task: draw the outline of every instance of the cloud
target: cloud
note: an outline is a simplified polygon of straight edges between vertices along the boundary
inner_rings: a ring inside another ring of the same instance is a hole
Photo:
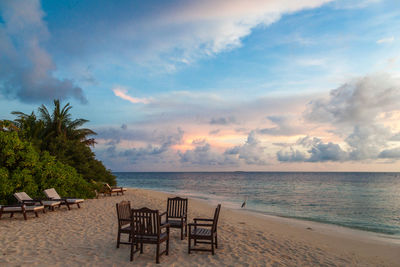
[[[269,115],[271,116],[267,116],[267,119],[276,125],[275,127],[265,128],[257,130],[257,133],[261,134],[278,136],[285,135],[285,136],[298,135],[304,132],[303,126],[299,124],[299,120],[297,117],[293,118],[289,116],[277,115]]]
[[[44,21],[43,22],[44,13],[41,8],[38,0],[30,1],[0,1],[0,15],[4,22],[0,24],[0,68],[0,92],[10,98],[17,98],[24,102],[32,103],[35,102],[48,102],[54,99],[63,99],[71,97],[78,99],[82,104],[87,102],[82,89],[69,79],[61,79],[54,76],[56,68],[51,56],[44,48],[44,43],[50,38],[50,34]]]
[[[185,165],[190,165],[211,166],[235,166],[239,163],[235,158],[228,155],[223,155],[220,153],[213,151],[209,143],[202,143],[197,145],[194,149],[188,150],[184,152],[178,151],[178,155],[180,158],[180,162]]]
[[[390,36],[392,37],[383,38],[376,41],[377,45],[378,44],[393,43],[395,40],[394,36]]]
[[[307,149],[306,152],[301,149],[296,149],[290,146],[289,150],[281,150],[277,152],[277,157],[278,161],[285,162],[315,162],[338,161],[344,161],[348,159],[348,153],[342,149],[339,145],[331,142],[325,143],[319,138],[312,138],[308,136],[298,139],[296,146]]]
[[[384,121],[391,118],[391,113],[400,111],[400,80],[388,74],[375,74],[352,80],[336,89],[332,90],[328,98],[311,101],[304,115],[308,122],[331,126],[331,133],[343,138],[343,142],[347,148],[346,150],[333,142],[324,142],[319,138],[306,137],[298,140],[295,145],[289,146],[289,150],[286,148],[278,151],[277,156],[279,161],[305,161],[312,162],[335,161],[358,161],[382,158],[393,158],[398,156],[397,150],[386,150],[390,142],[396,141],[397,136],[388,125],[392,123]]]
[[[375,74],[352,80],[344,84],[338,88],[331,91],[328,99],[319,99],[311,101],[305,114],[305,118],[311,121],[322,123],[329,123],[345,125],[367,125],[375,123],[380,114],[395,110],[399,110],[400,92],[400,80],[388,74]]]
[[[141,98],[137,98],[130,96],[127,94],[127,90],[123,88],[117,87],[113,89],[114,94],[119,97],[130,102],[135,104],[139,103],[148,104],[150,101],[147,99]]]
[[[100,53],[105,57],[117,50],[119,56],[125,60],[130,60],[135,63],[148,64],[154,67],[159,62],[167,70],[174,71],[177,66],[190,64],[200,58],[207,57],[242,46],[241,40],[250,34],[252,29],[260,25],[267,26],[277,21],[284,15],[307,9],[316,8],[332,0],[305,0],[301,1],[281,0],[255,0],[251,1],[241,0],[235,0],[227,1],[223,0],[155,1],[149,0],[139,4],[129,1],[120,1],[118,5],[112,5],[107,1],[98,0],[75,4],[74,11],[64,10],[65,17],[73,19],[65,22],[65,26],[57,29],[59,38],[58,44],[72,53],[87,55],[94,53]],[[81,17],[69,16],[69,12],[85,12],[90,5],[95,5],[99,7]],[[81,32],[71,32],[70,29],[79,27]],[[113,10],[112,14],[118,14],[118,17],[110,17],[109,9]],[[95,50],[90,48],[97,46]]]
[[[171,146],[181,143],[184,133],[179,127],[176,133],[172,133],[167,135],[153,131],[152,135],[145,131],[129,131],[124,123],[120,128],[110,128],[106,130],[102,130],[98,131],[99,138],[109,140],[106,144],[107,157],[118,158],[124,161],[127,161],[132,164],[136,164],[140,162],[145,162],[150,159],[150,160],[165,161],[168,157],[164,158],[164,154],[170,150]],[[123,141],[144,141],[148,143],[146,146],[136,147],[127,149],[118,145]]]
[[[381,152],[380,153],[378,157],[380,158],[391,159],[399,159],[400,157],[400,147],[398,147],[396,148],[384,150]]]
[[[224,118],[226,117],[212,118],[209,123],[212,125],[226,125],[236,123],[236,122],[235,118],[231,116],[232,117]]]
[[[236,146],[232,148],[226,150],[224,154],[227,155],[234,155],[238,157],[238,159],[243,160],[246,164],[255,165],[267,165],[268,163],[266,159],[267,155],[265,153],[266,148],[262,146],[259,140],[257,139],[255,131],[252,131],[248,136],[245,144]]]

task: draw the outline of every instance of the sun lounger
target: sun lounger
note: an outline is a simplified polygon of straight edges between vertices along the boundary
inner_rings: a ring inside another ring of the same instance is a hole
[[[43,205],[32,205],[28,206],[24,204],[17,204],[13,205],[4,205],[0,206],[0,220],[2,216],[2,214],[10,213],[10,218],[12,218],[15,212],[16,213],[22,213],[24,217],[25,220],[27,220],[27,213],[30,212],[34,212],[36,217],[38,217],[38,212],[41,211],[45,214],[45,210]]]
[[[80,209],[80,203],[84,203],[84,199],[75,198],[71,197],[60,197],[56,190],[53,188],[50,189],[48,189],[44,190],[44,193],[49,200],[56,201],[60,201],[61,203],[61,205],[66,205],[68,209],[69,210],[70,210],[70,206],[76,204]]]
[[[47,207],[50,209],[54,211],[55,207],[60,207],[61,203],[60,201],[47,200],[37,199],[32,199],[27,193],[23,192],[17,192],[19,193],[15,193],[14,196],[18,201],[19,202],[26,205],[27,206],[38,205],[36,206],[44,205],[42,206]]]
[[[118,196],[120,192],[123,195],[126,190],[126,188],[120,187],[112,187],[107,183],[105,183],[105,194],[107,194],[111,196],[114,193],[116,193]]]

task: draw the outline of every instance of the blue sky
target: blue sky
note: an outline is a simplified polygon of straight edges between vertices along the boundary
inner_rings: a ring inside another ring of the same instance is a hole
[[[290,1],[267,0],[259,1],[97,1],[5,1],[0,2],[0,119],[13,119],[10,111],[32,112],[42,103],[49,104],[55,97],[73,105],[73,115],[91,120],[88,126],[98,132],[95,154],[112,170],[138,171],[199,170],[342,170],[399,171],[400,145],[400,81],[400,7],[396,1],[375,0],[343,1],[316,0]]]

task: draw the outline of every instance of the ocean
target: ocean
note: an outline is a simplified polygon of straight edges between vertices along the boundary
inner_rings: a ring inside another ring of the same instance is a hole
[[[347,172],[343,173],[335,172],[181,172],[115,172],[118,184],[125,187],[132,187],[162,191],[177,194],[184,194],[190,197],[206,200],[212,203],[221,203],[225,206],[232,208],[241,209],[242,202],[246,201],[245,210],[265,214],[319,222],[368,231],[400,237],[400,173],[387,173]]]

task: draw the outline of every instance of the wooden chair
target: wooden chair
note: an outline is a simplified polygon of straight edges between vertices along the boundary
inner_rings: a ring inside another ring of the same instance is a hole
[[[167,203],[166,219],[166,223],[169,223],[171,228],[180,228],[181,230],[181,240],[183,240],[183,232],[185,227],[185,238],[187,235],[187,217],[188,203],[188,199],[186,198],[174,197],[176,198],[168,198]]]
[[[53,188],[49,189],[44,190],[44,193],[49,200],[52,201],[57,201],[61,202],[61,205],[66,205],[68,209],[69,210],[70,210],[70,206],[76,204],[79,209],[80,207],[80,203],[84,203],[84,199],[82,199],[71,197],[60,197],[56,190]]]
[[[116,204],[117,215],[118,221],[118,230],[117,243],[117,247],[118,249],[120,244],[131,244],[131,217],[132,219],[131,212],[131,208],[130,201],[123,201],[121,202]],[[121,234],[128,234],[129,236],[129,242],[121,242]]]
[[[32,199],[27,193],[23,192],[16,192],[18,193],[14,193],[14,197],[18,200],[19,203],[24,204],[27,206],[43,206],[48,208],[54,211],[55,207],[60,207],[61,203],[60,201],[48,200],[36,199]]]
[[[104,194],[108,194],[110,196],[114,193],[116,193],[118,196],[120,192],[123,195],[126,190],[126,188],[120,187],[112,187],[107,183],[105,183],[104,186],[105,186],[104,189]]]
[[[159,264],[159,257],[163,254],[168,255],[169,249],[169,238],[170,226],[168,223],[164,224],[161,224],[161,216],[158,210],[152,210],[145,207],[140,209],[132,209],[131,234],[131,251],[130,260],[133,261],[133,254],[138,251],[134,251],[134,246],[138,247],[138,244],[140,244],[140,253],[143,253],[143,244],[156,244],[156,263]],[[166,241],[166,249],[162,252],[160,252],[160,244]],[[161,230],[166,229],[163,231]]]
[[[25,221],[26,219],[27,221],[27,213],[30,212],[34,212],[36,217],[38,217],[38,213],[39,211],[43,211],[44,214],[45,212],[45,207],[42,205],[33,205],[27,206],[24,204],[16,204],[12,205],[4,205],[0,206],[0,220],[2,216],[2,214],[10,213],[10,218],[12,218],[15,212],[16,213],[22,213]]]
[[[194,218],[194,223],[189,223],[188,252],[190,255],[191,251],[210,251],[214,256],[214,244],[217,249],[218,247],[217,232],[217,227],[219,215],[221,207],[221,204],[218,204],[214,214],[214,219],[200,218]],[[197,243],[210,244],[212,249],[198,248],[191,248],[191,241],[193,238],[195,247]]]

